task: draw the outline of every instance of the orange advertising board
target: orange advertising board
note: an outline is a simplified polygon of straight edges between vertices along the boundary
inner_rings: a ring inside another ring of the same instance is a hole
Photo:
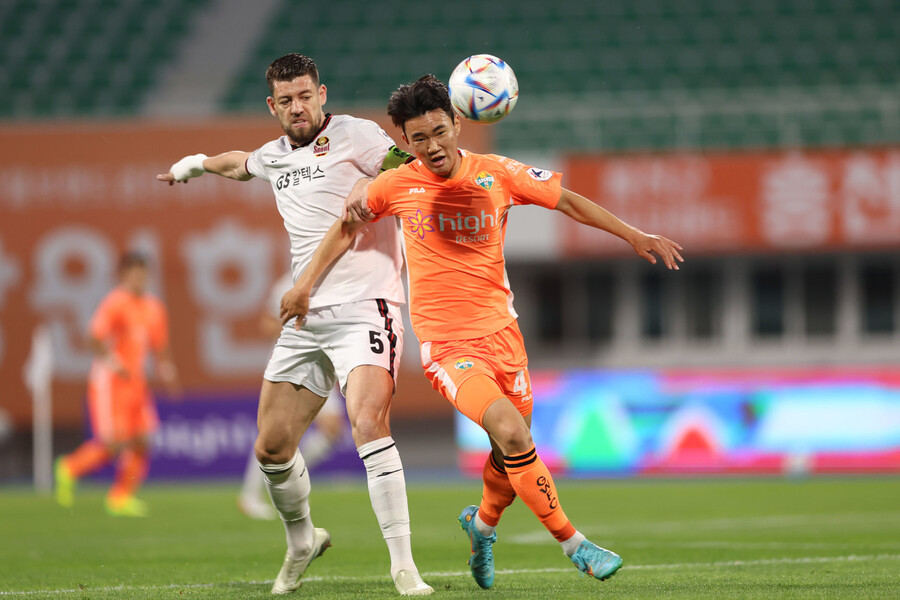
[[[864,149],[792,152],[689,154],[626,156],[581,155],[566,159],[564,185],[590,198],[629,223],[645,231],[662,234],[681,243],[689,253],[764,251],[806,251],[900,247],[900,149]],[[610,235],[565,220],[562,251],[569,256],[621,254],[631,249]]]
[[[117,258],[127,249],[138,249],[150,257],[152,286],[169,308],[172,348],[185,391],[224,392],[257,388],[272,344],[258,331],[258,320],[272,285],[289,266],[289,243],[269,184],[263,181],[235,182],[209,175],[171,187],[154,179],[183,155],[201,152],[211,155],[234,149],[253,150],[282,133],[274,118],[193,123],[121,122],[2,127],[0,131],[0,282],[0,406],[20,428],[28,425],[31,416],[30,399],[22,378],[35,328],[45,324],[52,338],[54,361],[54,415],[57,424],[81,425],[85,379],[91,358],[85,339],[87,322],[102,297],[115,285]],[[396,400],[397,411],[417,414],[450,411],[434,394],[416,363],[416,348],[407,348],[412,359],[409,392]],[[485,129],[470,127],[464,143],[475,151],[486,151]],[[397,140],[397,131],[379,113],[375,119]]]

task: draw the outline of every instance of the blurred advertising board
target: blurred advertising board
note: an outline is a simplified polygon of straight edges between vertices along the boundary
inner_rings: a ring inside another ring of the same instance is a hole
[[[57,427],[79,428],[82,422],[84,386],[91,357],[86,341],[86,324],[102,297],[115,285],[117,261],[123,250],[139,249],[150,258],[153,289],[169,308],[172,349],[187,392],[219,392],[225,396],[241,389],[255,396],[272,343],[259,332],[259,317],[273,284],[289,266],[289,243],[269,183],[257,180],[240,183],[209,175],[171,187],[154,179],[182,156],[199,152],[211,155],[234,149],[252,150],[279,136],[281,129],[273,118],[243,118],[177,122],[120,121],[0,126],[0,284],[0,414],[23,430],[31,422],[31,401],[22,378],[34,329],[46,324],[52,338],[54,371],[54,422]],[[395,415],[447,411],[444,402],[420,402],[417,393],[399,396],[395,403]],[[428,388],[412,348],[412,369],[401,367],[402,379],[412,370],[411,388]],[[466,145],[485,152],[487,139],[483,129],[469,127]],[[395,138],[397,132],[383,113],[357,114],[375,119]]]
[[[808,151],[638,155],[578,155],[567,158],[562,165],[565,186],[590,198],[635,227],[676,240],[692,253],[764,251],[801,251],[900,248],[900,149],[861,149]],[[591,256],[629,253],[631,249],[615,237],[563,219],[563,254],[570,256]]]
[[[217,394],[209,396],[201,395],[179,398],[158,397],[157,406],[160,420],[158,429],[152,439],[152,457],[149,478],[156,480],[219,478],[236,478],[243,474],[251,454],[257,433],[256,419],[257,397],[249,394]],[[349,431],[349,422],[343,437],[337,441],[328,457],[310,468],[314,474],[361,474],[364,469]],[[112,465],[94,475],[99,479],[110,479],[113,473]],[[90,426],[85,422],[85,434],[89,436]]]
[[[790,369],[599,371],[533,371],[531,377],[535,401],[531,434],[544,461],[558,472],[573,476],[637,476],[721,474],[900,473],[900,370],[884,368]],[[456,432],[461,467],[468,474],[480,476],[489,445],[484,431],[458,414]]]

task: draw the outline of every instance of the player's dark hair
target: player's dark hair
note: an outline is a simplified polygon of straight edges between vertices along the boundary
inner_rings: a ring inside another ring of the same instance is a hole
[[[388,113],[391,117],[394,125],[404,129],[406,121],[437,109],[444,110],[453,121],[454,115],[448,90],[445,84],[431,74],[427,74],[410,84],[402,85],[392,93],[388,103]]]
[[[135,267],[146,268],[148,263],[147,259],[143,254],[133,251],[129,251],[122,255],[119,261],[119,272],[121,273]]]
[[[315,62],[310,58],[304,55],[296,53],[290,53],[279,58],[272,62],[268,67],[266,71],[266,80],[270,90],[270,93],[274,93],[273,81],[291,81],[298,77],[309,75],[315,87],[319,86],[319,75]]]

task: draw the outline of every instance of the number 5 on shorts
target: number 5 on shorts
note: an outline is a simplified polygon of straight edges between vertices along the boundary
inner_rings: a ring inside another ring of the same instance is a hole
[[[369,331],[370,343],[370,347],[373,353],[378,354],[382,354],[384,351],[384,344],[380,337],[379,332],[373,331]]]

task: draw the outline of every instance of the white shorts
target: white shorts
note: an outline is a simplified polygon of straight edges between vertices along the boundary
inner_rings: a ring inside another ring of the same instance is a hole
[[[289,321],[283,328],[271,355],[264,374],[266,380],[277,382],[287,381],[305,387],[319,396],[328,397],[336,381],[340,382],[340,390],[345,393],[349,373],[359,365],[373,365],[382,367],[390,373],[396,385],[397,369],[402,348],[403,324],[399,305],[382,300],[366,300],[357,302],[318,308],[310,310],[305,323],[299,331],[294,328],[294,320]]]

